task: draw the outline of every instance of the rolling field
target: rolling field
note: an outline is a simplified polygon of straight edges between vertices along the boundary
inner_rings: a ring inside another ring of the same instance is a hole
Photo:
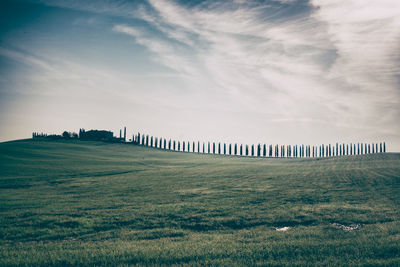
[[[0,143],[0,266],[29,265],[41,266],[56,265],[144,265],[207,265],[328,266],[400,266],[400,154],[376,154],[318,159],[298,159],[250,158],[170,152],[124,144],[70,141],[24,141]],[[291,227],[286,231],[276,231],[283,227]],[[348,232],[346,226],[357,228]]]

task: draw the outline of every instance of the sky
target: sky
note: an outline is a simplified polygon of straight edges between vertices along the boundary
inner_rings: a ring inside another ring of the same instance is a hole
[[[0,5],[0,141],[29,138],[33,132],[60,133],[65,130],[78,132],[79,128],[111,130],[117,135],[122,127],[127,126],[128,138],[138,132],[160,137],[189,141],[216,141],[249,144],[313,144],[372,142],[386,142],[388,151],[400,152],[400,0],[290,0],[176,1],[158,0],[126,1],[98,0],[94,1],[62,0],[1,0]]]

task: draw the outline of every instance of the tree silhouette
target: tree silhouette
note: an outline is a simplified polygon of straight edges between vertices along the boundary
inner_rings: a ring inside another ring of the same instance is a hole
[[[210,154],[210,142],[208,142],[208,154]]]
[[[246,156],[248,156],[249,150],[247,143],[246,146]]]
[[[243,144],[240,144],[240,156],[244,155],[243,154]]]
[[[224,142],[223,147],[224,151],[223,152],[225,156],[226,154],[226,144]]]
[[[386,153],[386,144],[387,143],[383,142],[383,153]]]
[[[221,145],[219,141],[218,146],[218,154],[221,154]]]
[[[62,137],[66,139],[72,138],[71,137],[71,136],[69,132],[65,131],[62,133]]]
[[[237,155],[237,143],[235,143],[234,148],[234,155]]]
[[[229,155],[232,155],[232,145],[230,142],[229,147]]]
[[[215,150],[216,150],[215,146],[215,142],[213,142],[213,154],[215,154]]]

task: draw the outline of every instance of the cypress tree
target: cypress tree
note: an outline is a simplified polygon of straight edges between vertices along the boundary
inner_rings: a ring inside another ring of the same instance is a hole
[[[386,153],[386,144],[387,143],[383,142],[383,153]]]
[[[173,144],[173,151],[176,151],[176,141],[174,139]]]
[[[383,150],[382,143],[380,143],[380,152],[381,154]]]
[[[205,143],[203,141],[203,154],[207,153],[205,151]]]
[[[375,150],[377,154],[378,152],[378,143],[374,144],[376,145],[376,149]]]
[[[224,155],[226,155],[226,143],[224,143],[223,147],[224,151]]]
[[[248,150],[248,145],[246,143],[246,156],[248,156],[249,148]]]
[[[182,142],[182,146],[183,152],[187,152],[185,150],[185,143],[187,142],[183,141]]]
[[[240,144],[240,156],[244,155],[243,154],[243,144]]]
[[[375,146],[373,142],[372,144],[372,152],[374,155],[375,151]]]
[[[215,142],[213,142],[213,154],[215,154],[215,149],[216,151],[215,146]]]
[[[210,142],[208,142],[208,154],[210,154]]]
[[[254,154],[254,144],[252,144],[251,147],[251,155],[253,158]]]
[[[264,144],[263,147],[263,156],[266,157],[267,156],[266,152],[267,154],[266,149],[266,144]]]
[[[235,143],[234,148],[234,155],[237,155],[237,143]]]
[[[178,151],[180,151],[180,141],[178,141],[177,144]]]
[[[218,146],[218,154],[221,154],[221,145],[219,141]]]
[[[233,145],[229,144],[229,155],[233,154],[232,153],[232,146]]]
[[[197,152],[200,153],[200,142],[198,140],[198,148]]]

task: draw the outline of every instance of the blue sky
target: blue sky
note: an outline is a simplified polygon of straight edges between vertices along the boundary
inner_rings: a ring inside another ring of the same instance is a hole
[[[265,1],[172,1],[158,0],[136,1],[1,1],[0,13],[0,141],[29,137],[33,130],[60,134],[63,130],[76,131],[82,127],[88,129],[108,129],[116,132],[123,126],[127,126],[129,135],[138,131],[157,136],[185,140],[219,141],[245,143],[313,144],[343,142],[387,142],[390,151],[400,151],[400,2],[392,0],[374,1],[355,0]]]

